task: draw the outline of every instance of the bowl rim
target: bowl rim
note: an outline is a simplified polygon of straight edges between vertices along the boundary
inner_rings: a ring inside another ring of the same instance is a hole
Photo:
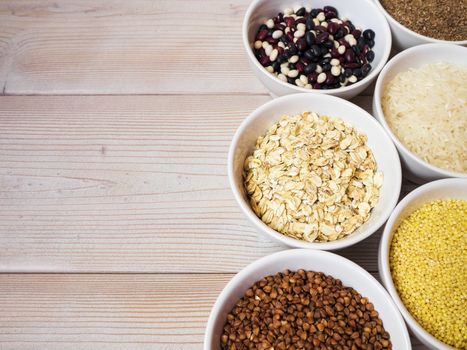
[[[404,31],[408,34],[413,36],[420,40],[424,40],[430,43],[440,43],[460,45],[467,45],[467,40],[459,40],[453,41],[433,38],[416,32],[407,27],[395,19],[384,7],[380,2],[380,0],[374,0],[378,8],[383,12],[389,23]]]
[[[361,273],[368,281],[372,288],[377,289],[385,299],[386,303],[390,304],[397,322],[400,324],[403,330],[403,334],[397,335],[403,337],[408,346],[408,350],[412,348],[410,338],[407,327],[401,314],[396,304],[391,297],[391,296],[378,280],[362,267],[351,260],[337,254],[325,251],[309,249],[288,249],[273,253],[265,256],[252,262],[235,274],[225,286],[220,293],[211,309],[205,331],[203,348],[206,350],[212,350],[208,346],[212,335],[215,324],[215,319],[222,307],[228,299],[228,295],[235,286],[241,281],[249,276],[256,269],[263,266],[267,266],[275,261],[285,257],[291,259],[294,255],[307,254],[312,254],[319,258],[323,256],[332,257],[336,263],[350,266],[354,270]],[[353,288],[359,291],[354,286]]]
[[[390,270],[389,263],[389,247],[393,236],[394,226],[396,222],[399,218],[403,210],[414,200],[418,198],[425,193],[429,192],[434,189],[437,189],[452,185],[467,185],[467,179],[452,178],[448,178],[430,182],[420,186],[410,193],[403,199],[398,204],[393,211],[386,224],[379,243],[378,260],[379,272],[382,282],[391,296],[408,325],[417,335],[425,340],[430,344],[441,350],[455,350],[454,348],[442,342],[429,333],[418,323],[405,306],[400,297],[395,287]]]
[[[229,184],[236,200],[241,209],[246,216],[263,235],[265,234],[274,240],[290,247],[323,250],[333,250],[342,249],[353,245],[373,235],[386,221],[397,204],[400,193],[402,181],[402,173],[400,159],[396,148],[390,137],[386,134],[382,126],[377,122],[375,118],[362,108],[344,99],[330,95],[310,95],[305,93],[286,95],[269,101],[261,105],[248,115],[241,123],[234,135],[229,148],[228,159],[228,174]],[[326,100],[331,105],[342,103],[356,110],[366,118],[368,123],[372,123],[381,135],[381,138],[386,138],[388,146],[386,153],[392,153],[394,160],[394,173],[391,175],[395,182],[394,188],[399,190],[393,192],[392,197],[388,199],[389,205],[378,220],[372,224],[373,229],[368,229],[355,235],[351,234],[344,238],[330,242],[308,242],[286,236],[271,228],[266,224],[254,213],[249,204],[243,198],[242,193],[237,191],[234,172],[234,157],[240,138],[249,127],[252,121],[262,114],[265,110],[280,104],[302,99],[312,99],[310,98],[322,99]]]
[[[365,78],[351,85],[334,89],[308,89],[287,83],[281,80],[267,71],[265,67],[262,66],[254,55],[251,45],[248,39],[248,25],[252,15],[259,3],[265,0],[253,0],[245,13],[242,25],[242,39],[244,48],[250,60],[262,74],[283,87],[295,90],[295,92],[318,93],[326,95],[331,95],[337,93],[341,93],[350,92],[370,83],[374,80],[384,67],[389,58],[392,46],[392,38],[390,26],[386,18],[377,7],[372,0],[359,0],[366,3],[369,7],[373,8],[375,15],[381,15],[381,23],[383,27],[382,36],[380,40],[384,40],[385,44],[383,45],[384,49],[380,61],[370,72]]]
[[[444,48],[449,48],[459,50],[467,50],[465,47],[453,44],[437,43],[429,43],[411,47],[395,55],[385,66],[382,70],[376,82],[373,99],[375,110],[373,112],[377,116],[380,123],[389,135],[396,146],[403,154],[408,156],[411,160],[423,167],[427,168],[432,172],[438,173],[442,175],[442,177],[467,178],[467,173],[462,173],[448,170],[438,167],[427,162],[411,151],[404,145],[394,133],[387,122],[381,104],[381,100],[383,89],[383,81],[391,71],[393,67],[401,61],[408,57],[417,55],[421,52],[434,50]]]

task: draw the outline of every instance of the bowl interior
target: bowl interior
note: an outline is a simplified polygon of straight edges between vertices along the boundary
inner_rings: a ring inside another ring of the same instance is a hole
[[[407,71],[412,68],[418,68],[424,65],[439,62],[444,62],[453,64],[466,65],[467,48],[461,46],[449,44],[426,44],[411,48],[400,53],[396,56],[385,66],[377,80],[374,95],[374,104],[375,108],[374,112],[383,126],[389,133],[399,150],[416,162],[433,171],[440,174],[445,177],[467,177],[467,174],[455,172],[439,168],[426,162],[412,152],[402,143],[392,131],[385,119],[381,103],[381,99],[386,85],[399,73]]]
[[[397,152],[392,142],[375,119],[361,108],[347,101],[332,96],[309,94],[295,94],[282,97],[269,102],[254,111],[242,124],[237,131],[231,146],[229,161],[229,174],[232,188],[240,205],[248,217],[262,230],[283,243],[291,246],[324,249],[338,249],[353,244],[366,237],[378,229],[389,216],[399,197],[401,182],[401,174],[400,163]],[[251,208],[244,188],[242,175],[244,159],[253,152],[257,138],[262,135],[276,122],[284,115],[301,113],[306,111],[315,112],[321,115],[339,118],[348,122],[358,131],[365,133],[368,137],[367,144],[372,151],[377,163],[378,171],[384,172],[384,180],[381,188],[379,201],[373,210],[369,220],[349,236],[334,242],[320,243],[309,243],[287,237],[271,229],[258,218]]]
[[[261,259],[248,266],[234,277],[224,289],[213,307],[209,320],[205,336],[205,350],[220,350],[220,338],[227,314],[247,289],[257,281],[266,276],[289,269],[294,270],[302,269],[325,273],[341,280],[345,285],[350,286],[366,297],[375,305],[375,309],[379,312],[385,328],[390,334],[394,349],[402,350],[411,348],[409,337],[403,320],[396,307],[383,287],[367,272],[362,268],[349,260],[337,255],[327,252],[302,249],[296,249],[279,252]]]
[[[273,17],[288,7],[295,9],[304,6],[312,6],[312,8],[322,8],[325,6],[333,6],[338,10],[340,18],[345,17],[351,20],[354,25],[363,29],[372,29],[376,33],[374,50],[375,54],[375,60],[371,63],[372,71],[362,82],[372,78],[374,72],[379,72],[384,65],[389,55],[391,43],[391,39],[390,30],[385,17],[371,0],[355,0],[351,1],[331,0],[297,1],[265,0],[260,0],[253,3],[251,8],[247,11],[247,17],[245,17],[247,38],[250,45],[247,49],[250,57],[255,63],[259,67],[272,78],[275,78],[261,66],[254,56],[251,46],[254,42],[258,27],[268,19]],[[350,85],[348,88],[359,85],[357,84]]]
[[[411,315],[402,302],[393,283],[389,265],[389,251],[394,231],[401,223],[405,219],[411,214],[425,204],[432,201],[442,199],[463,199],[467,200],[467,180],[461,179],[446,179],[432,182],[420,187],[401,201],[394,211],[387,223],[384,232],[381,242],[379,258],[380,272],[383,282],[409,325],[419,339],[431,345],[436,349],[453,349],[441,342],[425,331]]]

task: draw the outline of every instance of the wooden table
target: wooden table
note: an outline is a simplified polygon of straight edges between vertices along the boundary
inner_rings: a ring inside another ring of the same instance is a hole
[[[227,182],[226,155],[233,133],[246,115],[271,97],[250,71],[241,43],[241,22],[249,0],[231,2],[215,0],[104,1],[100,0],[64,1],[2,0],[0,6],[0,207],[0,349],[201,349],[206,320],[216,297],[228,280],[243,267],[256,259],[284,248],[261,236],[244,217],[233,198]],[[377,273],[378,233],[358,245],[340,252],[373,273]],[[370,89],[352,101],[369,111],[372,97]],[[406,182],[403,194],[416,186]],[[424,349],[415,339],[413,348]]]

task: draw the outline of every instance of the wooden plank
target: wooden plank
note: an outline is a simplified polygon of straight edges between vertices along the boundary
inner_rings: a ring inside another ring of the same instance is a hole
[[[0,2],[0,94],[171,94],[192,93],[201,94],[224,93],[232,94],[243,93],[267,94],[266,90],[250,70],[241,40],[241,27],[244,13],[251,0],[242,0],[231,3],[214,0],[132,0],[86,0],[75,2],[60,0],[5,0]],[[366,90],[363,94],[372,94],[372,90]]]
[[[249,112],[269,99],[265,96],[164,96],[136,96],[123,98],[114,96],[9,96],[0,99],[0,271],[15,272],[235,272],[253,260],[284,248],[257,233],[240,211],[231,193],[226,176],[226,159],[230,141],[238,125]],[[342,253],[371,271],[377,271],[376,256],[379,234]],[[360,98],[355,101],[368,108],[370,98]]]
[[[8,94],[147,94],[170,93],[267,93],[250,71],[241,40],[241,26],[244,12],[251,1],[243,0],[230,3],[214,0],[131,0],[86,0],[77,2],[48,0],[7,0],[0,2],[0,90]]]
[[[67,349],[162,349],[166,350],[201,349],[205,326],[210,310],[217,296],[232,275],[228,274],[216,274],[182,275],[162,274],[158,275],[144,274],[127,275],[123,274],[90,275],[73,274],[0,274],[0,350]],[[426,350],[418,341],[413,339],[414,350]]]

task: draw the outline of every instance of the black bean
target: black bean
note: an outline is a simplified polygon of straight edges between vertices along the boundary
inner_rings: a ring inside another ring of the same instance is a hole
[[[374,51],[371,50],[366,53],[366,58],[368,62],[372,62],[374,60],[375,56],[375,55]]]
[[[340,83],[344,83],[346,79],[346,76],[343,74],[342,73],[339,77],[339,81]]]
[[[344,37],[345,35],[345,30],[341,27],[339,27],[336,32],[333,39],[338,40]]]
[[[280,64],[277,60],[276,58],[276,61],[271,64],[272,67],[275,72],[279,72],[280,68]]]
[[[287,77],[287,82],[290,84],[296,85],[295,82],[295,78],[293,78]]]
[[[321,46],[320,50],[321,52],[321,56],[322,56],[326,55],[329,51],[325,46]]]
[[[329,40],[327,41],[323,44],[325,48],[329,49],[327,50],[334,48],[334,44],[333,40]]]
[[[354,75],[358,78],[362,77],[363,75],[362,69],[358,68],[354,69],[353,70],[353,75]]]
[[[304,73],[308,75],[309,74],[313,72],[315,72],[317,65],[315,63],[311,63],[307,65],[304,70]]]
[[[337,17],[337,13],[335,12],[327,12],[329,13],[325,13],[325,19],[328,20],[332,19]]]
[[[372,68],[370,64],[364,64],[362,67],[362,74],[364,77],[368,75],[368,74],[371,70]]]
[[[363,32],[363,36],[367,41],[372,40],[374,40],[375,36],[375,32],[373,30],[369,29],[368,29]]]
[[[356,55],[359,55],[361,51],[360,50],[358,46],[359,45],[355,45],[351,47],[351,48]]]
[[[298,51],[298,49],[296,45],[292,43],[292,44],[289,45],[289,49],[287,50],[291,53],[289,54],[295,55]]]
[[[352,22],[349,20],[347,22],[347,26],[349,27],[350,33],[354,31],[356,29]]]
[[[306,12],[305,8],[303,7],[299,9],[295,14],[298,16],[304,16]]]
[[[290,70],[295,70],[296,68],[296,64],[292,63],[290,63],[289,62],[288,67]]]
[[[321,65],[325,64],[330,63],[331,59],[332,58],[327,57],[325,58],[324,58],[320,61],[320,65]]]
[[[373,40],[368,40],[367,43],[370,48],[373,48],[375,44],[375,41]]]
[[[322,65],[322,67],[323,71],[327,72],[331,70],[332,67],[330,63],[326,63]]]
[[[273,32],[274,34],[275,29],[273,27],[272,29],[268,29],[268,36],[272,36]]]
[[[309,30],[313,30],[315,26],[314,21],[313,23],[313,18],[311,15],[307,18],[306,23],[306,28],[309,32]]]
[[[321,9],[317,8],[316,9],[312,9],[310,13],[310,15],[313,19],[314,18],[321,12],[324,12]]]
[[[321,56],[321,50],[319,46],[317,45],[312,45],[310,49],[311,53],[312,51],[313,56],[318,57],[316,56]]]
[[[357,41],[357,45],[360,51],[362,51],[363,50],[366,43],[364,38],[363,37],[359,37]]]
[[[315,56],[312,51],[313,50],[309,50],[305,52],[303,56],[305,58],[311,61],[315,58]]]
[[[345,68],[344,75],[344,76],[348,78],[349,77],[353,75],[353,73],[351,69],[347,68],[346,70]]]
[[[307,32],[305,36],[306,44],[307,42],[308,46],[310,46],[314,44],[315,42],[316,44],[316,39],[314,34],[311,32]]]
[[[259,31],[264,30],[268,30],[268,28],[265,24],[261,24],[259,28]]]

